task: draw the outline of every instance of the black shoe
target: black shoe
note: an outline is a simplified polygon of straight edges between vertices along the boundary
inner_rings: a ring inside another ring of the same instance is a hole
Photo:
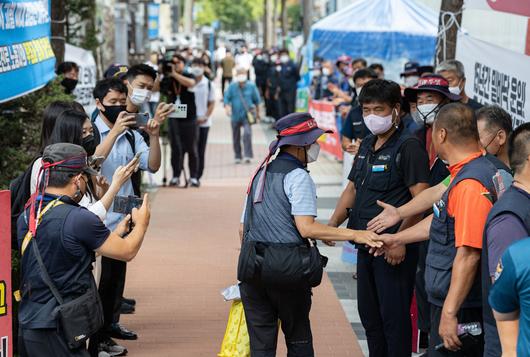
[[[107,338],[100,342],[98,352],[100,352],[99,356],[100,355],[104,355],[100,353],[103,352],[107,352],[105,353],[111,356],[123,356],[127,355],[128,351],[125,347],[118,344],[113,340],[111,338]]]
[[[124,303],[131,305],[135,307],[136,305],[136,301],[135,299],[122,297],[122,302],[126,302]]]
[[[419,348],[422,349],[427,349],[429,345],[429,336],[428,332],[422,331],[420,331],[419,340]]]
[[[122,301],[120,309],[120,314],[133,314],[135,311],[135,306],[128,304],[123,301]]]
[[[123,340],[136,340],[138,337],[136,333],[125,328],[118,323],[112,323],[107,329],[107,331],[110,337]]]

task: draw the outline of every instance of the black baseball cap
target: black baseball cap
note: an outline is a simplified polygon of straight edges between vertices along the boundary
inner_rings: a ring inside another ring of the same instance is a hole
[[[47,146],[44,150],[42,158],[44,169],[55,169],[55,170],[71,172],[77,174],[82,172],[88,175],[98,176],[98,172],[89,166],[86,152],[84,148],[78,145],[67,143],[58,143]]]
[[[404,67],[404,71],[399,75],[402,77],[412,75],[419,75],[419,63],[410,61],[410,62],[405,63]]]
[[[104,78],[114,78],[123,79],[127,74],[129,67],[126,65],[119,64],[115,63],[115,64],[110,65],[104,73]]]

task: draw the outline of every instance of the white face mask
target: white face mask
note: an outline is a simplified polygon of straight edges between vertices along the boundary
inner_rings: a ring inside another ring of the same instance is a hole
[[[450,92],[451,93],[456,95],[460,95],[460,94],[462,90],[459,86],[454,86],[456,87],[450,87],[448,88]]]
[[[204,73],[204,69],[203,69],[199,67],[192,67],[191,71],[194,76],[197,77],[202,76]]]
[[[277,72],[280,72],[282,68],[281,66],[276,66],[276,68],[275,68]]]
[[[324,67],[322,70],[323,75],[325,76],[329,76],[331,73],[332,72],[328,69],[330,68]]]
[[[150,99],[151,95],[151,91],[147,90],[148,89],[133,88],[133,91],[131,96],[130,97],[131,102],[135,105],[138,106],[143,104]]]
[[[411,87],[415,86],[418,82],[419,78],[418,76],[406,76],[404,80],[404,85],[407,87]]]
[[[425,122],[425,124],[431,125],[434,121],[437,114],[439,110],[439,104],[433,103],[431,104],[425,104],[419,105],[417,106],[417,110],[419,113],[421,117]]]
[[[240,83],[246,82],[247,80],[247,76],[245,74],[241,74],[236,76],[236,81]]]
[[[278,56],[276,55],[271,55],[270,59],[271,59],[272,62],[276,62],[278,58]]]
[[[306,151],[307,159],[307,163],[311,163],[316,161],[319,155],[320,149],[320,147],[318,143],[313,143]]]
[[[359,96],[363,87],[361,86],[359,87],[355,87],[355,90],[357,94],[357,96]]]
[[[285,55],[282,55],[280,58],[281,63],[287,63],[289,60],[289,56]]]
[[[319,70],[313,70],[313,76],[316,77],[320,76],[321,75],[321,71]]]
[[[392,113],[384,117],[373,114],[363,117],[365,124],[372,134],[377,135],[383,134],[389,131],[393,124],[393,119],[394,109]]]

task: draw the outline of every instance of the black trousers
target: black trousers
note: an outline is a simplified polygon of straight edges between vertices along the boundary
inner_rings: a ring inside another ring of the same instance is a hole
[[[419,330],[429,333],[430,329],[430,304],[427,299],[427,294],[425,288],[425,274],[426,256],[428,251],[429,241],[425,241],[420,243],[419,244],[419,253],[418,266],[416,274],[416,283],[415,288],[417,305],[418,309],[418,326]]]
[[[295,112],[296,108],[296,90],[292,91],[281,91],[280,96],[280,117],[284,117],[284,116],[289,114]]]
[[[222,90],[222,94],[224,95],[225,88],[225,84],[227,81],[229,85],[230,84],[232,80],[232,77],[224,77],[223,75],[221,82]]]
[[[74,350],[69,349],[62,335],[60,335],[56,329],[19,329],[18,345],[19,345],[19,357],[88,357],[90,356],[88,352],[84,347]]]
[[[198,126],[196,120],[180,119],[175,119],[169,118],[169,136],[171,148],[171,161],[173,172],[173,177],[180,177],[183,168],[184,156],[188,152],[188,161],[190,178],[198,178],[198,168],[199,162],[197,141],[198,143]]]
[[[311,290],[281,291],[266,288],[259,284],[249,284],[240,282],[240,289],[250,341],[251,357],[276,357],[276,352],[278,332],[278,320],[281,320],[281,327],[285,337],[289,357],[310,357],[314,356],[309,315],[311,307]]]
[[[442,310],[442,307],[436,306],[431,304],[430,310],[431,314],[431,326],[429,346],[428,357],[445,357],[449,356],[456,357],[483,357],[484,345],[483,333],[478,338],[478,345],[466,351],[460,351],[447,353],[435,352],[434,347],[444,342],[438,334]],[[471,322],[480,322],[482,326],[482,308],[461,308],[457,316],[459,324]]]
[[[198,150],[198,157],[199,161],[198,170],[198,174],[197,178],[200,179],[202,176],[204,171],[205,163],[205,155],[209,131],[210,127],[199,127]]]
[[[124,290],[126,277],[126,262],[121,261],[106,257],[102,257],[102,266],[100,282],[98,291],[99,291],[103,309],[104,317],[104,329],[114,323],[119,322],[121,302]]]
[[[357,279],[358,308],[361,321],[366,331],[370,357],[410,357],[412,350],[412,330],[410,312],[418,254],[418,247],[410,244],[407,248],[405,260],[397,266],[393,266],[387,263],[383,257],[374,257],[365,249],[358,249]]]

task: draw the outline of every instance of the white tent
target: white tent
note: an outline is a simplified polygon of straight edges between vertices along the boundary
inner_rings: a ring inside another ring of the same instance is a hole
[[[398,74],[404,63],[410,60],[420,62],[420,64],[432,64],[434,57],[439,15],[427,7],[412,0],[359,0],[351,5],[329,16],[314,24],[311,30],[309,48],[315,56],[326,59],[333,60],[344,54],[354,57],[365,57],[371,62],[379,62],[384,64],[391,78],[397,79]]]

